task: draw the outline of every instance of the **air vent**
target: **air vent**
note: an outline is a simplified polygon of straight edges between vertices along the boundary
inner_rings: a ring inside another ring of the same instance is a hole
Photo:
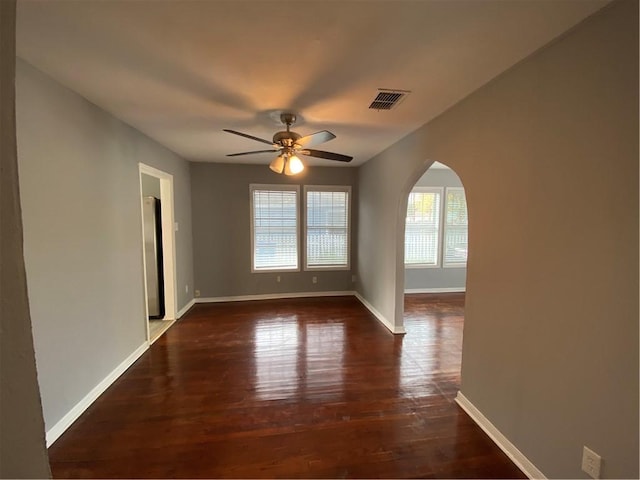
[[[390,110],[400,103],[404,98],[407,95],[412,92],[404,90],[378,89],[379,91],[376,97],[369,106],[369,109],[382,110]]]

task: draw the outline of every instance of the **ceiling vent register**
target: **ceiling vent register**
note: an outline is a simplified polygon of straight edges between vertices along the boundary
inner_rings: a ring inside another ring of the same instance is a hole
[[[369,106],[369,109],[380,110],[390,110],[396,106],[411,92],[406,90],[379,89],[378,88],[379,92],[376,97]]]

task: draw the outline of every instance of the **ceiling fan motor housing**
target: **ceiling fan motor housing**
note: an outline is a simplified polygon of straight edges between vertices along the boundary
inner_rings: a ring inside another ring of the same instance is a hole
[[[283,146],[287,146],[291,147],[301,137],[298,133],[290,131],[281,131],[274,134],[273,139],[273,143]]]

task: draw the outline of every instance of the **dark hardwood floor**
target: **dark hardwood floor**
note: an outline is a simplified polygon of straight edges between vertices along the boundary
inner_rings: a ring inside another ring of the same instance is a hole
[[[463,295],[411,295],[406,298],[406,336],[393,336],[353,297],[264,301],[198,305],[164,335],[77,420],[49,450],[53,477],[114,478],[285,478],[526,478],[453,401],[459,387],[464,299]]]

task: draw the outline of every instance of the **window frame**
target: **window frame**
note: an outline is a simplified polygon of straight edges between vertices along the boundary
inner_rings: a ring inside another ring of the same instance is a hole
[[[442,244],[442,268],[466,268],[467,264],[468,256],[468,207],[466,199],[466,193],[464,187],[446,187],[444,197],[443,208],[444,206],[442,221],[443,219]],[[446,222],[446,218],[448,203],[448,197],[447,195],[450,190],[457,191],[461,191],[463,194],[467,211],[467,259],[464,263],[460,262],[454,263],[447,263],[445,259],[444,242],[445,244],[447,226]]]
[[[300,185],[282,184],[249,184],[250,202],[249,212],[250,218],[250,230],[251,240],[250,245],[251,273],[293,272],[301,272],[300,251]],[[263,268],[256,268],[255,263],[255,226],[254,203],[254,192],[257,190],[272,191],[290,191],[295,192],[296,198],[296,256],[296,260],[297,264],[296,268],[279,267]]]
[[[351,210],[352,196],[352,187],[349,185],[304,185],[303,190],[303,222],[302,251],[303,259],[302,264],[305,271],[345,271],[351,269],[351,220],[352,214]],[[346,265],[334,265],[312,266],[308,266],[307,249],[308,226],[307,203],[307,192],[345,192],[347,195],[347,205],[346,209],[347,213],[347,243],[346,247],[347,251],[347,261]]]
[[[417,186],[412,188],[407,197],[407,207],[405,210],[405,223],[404,258],[403,258],[405,269],[425,269],[442,268],[442,257],[443,250],[442,248],[443,233],[444,196],[445,187],[431,186]],[[439,213],[437,239],[437,243],[436,264],[428,264],[406,263],[406,221],[408,210],[408,201],[410,194],[415,192],[418,193],[438,193],[440,196]]]

